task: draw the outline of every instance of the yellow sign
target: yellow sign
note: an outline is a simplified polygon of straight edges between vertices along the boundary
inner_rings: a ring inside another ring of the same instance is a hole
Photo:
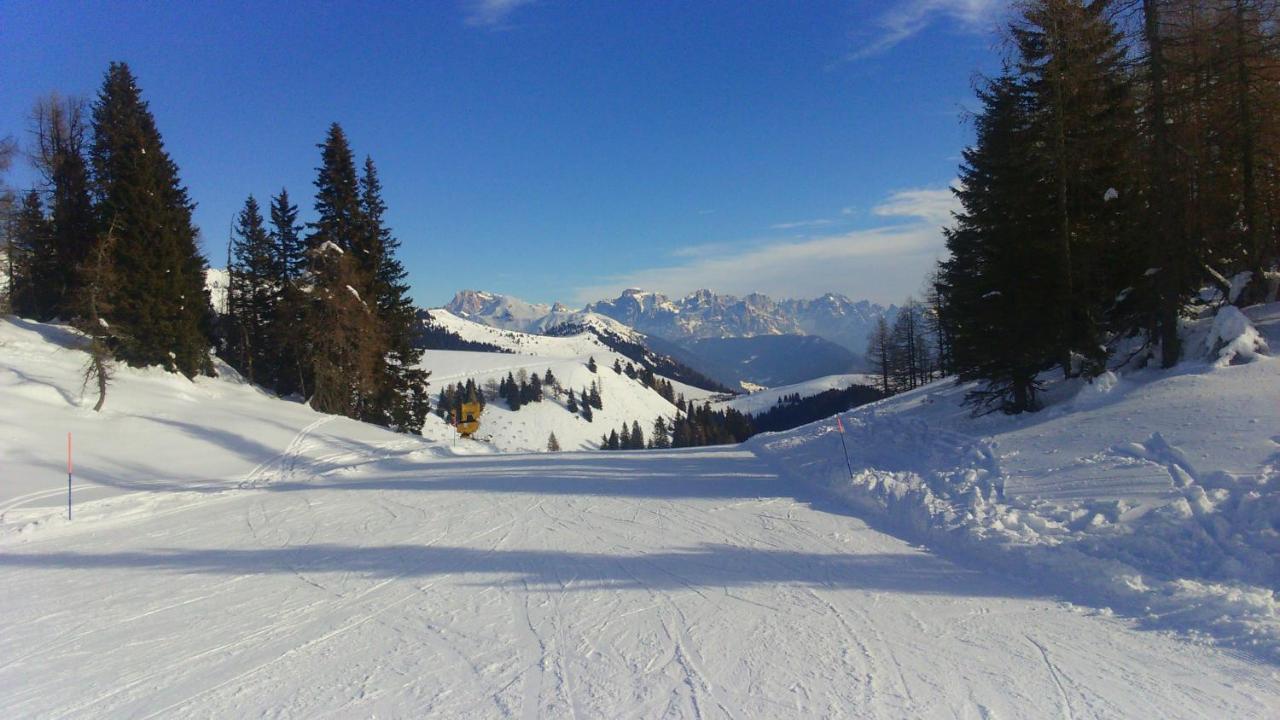
[[[479,429],[479,417],[481,413],[481,405],[477,402],[464,402],[461,406],[460,415],[456,426],[459,434],[465,437],[470,437]]]

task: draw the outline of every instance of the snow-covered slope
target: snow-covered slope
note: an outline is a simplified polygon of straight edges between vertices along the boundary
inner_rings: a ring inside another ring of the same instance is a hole
[[[732,448],[672,452],[450,457],[490,446],[401,437],[266,396],[230,377],[192,381],[159,372],[121,369],[105,414],[93,414],[79,401],[77,338],[64,328],[0,321],[0,428],[6,479],[0,529],[0,710],[7,717],[110,716],[653,716],[1051,716],[1267,717],[1280,697],[1273,667],[1134,628],[1125,620],[1039,596],[1097,570],[1087,549],[1074,549],[1076,564],[1043,565],[1031,585],[957,567],[867,526],[788,478],[832,479],[831,436],[817,426]],[[1033,508],[1015,522],[1010,509],[1050,490],[1017,489],[1006,470],[1036,446],[1038,421],[963,418],[953,406],[955,392],[933,387],[850,416],[860,485],[829,485],[874,513],[873,498],[900,497],[887,519],[931,519],[943,496],[919,506],[920,485],[965,479],[945,468],[971,469],[973,487],[1003,477],[1006,499],[976,506],[1002,523],[989,539],[967,536],[968,547],[1021,547],[1052,536]],[[1122,382],[1103,400],[1080,394],[1049,424],[1088,412],[1114,437],[1158,421],[1158,405],[1196,396],[1225,436],[1181,444],[1208,457],[1195,478],[1233,444],[1247,449],[1238,462],[1269,468],[1264,428],[1275,428],[1274,407],[1238,388],[1275,388],[1275,360]],[[514,362],[577,361],[580,339],[548,337],[536,356],[454,353],[467,372],[500,371]],[[61,519],[64,427],[78,438],[77,519]],[[1201,613],[1174,614],[1161,585],[1138,573],[1151,588],[1151,624],[1198,628]],[[1213,609],[1255,630],[1265,604],[1248,611],[1220,602]],[[1001,443],[1001,455],[967,436],[960,430],[983,431]],[[1095,440],[1067,437],[1065,452],[1079,454]],[[878,496],[866,482],[877,477],[890,494]]]
[[[827,376],[799,383],[760,390],[751,394],[718,401],[713,405],[717,407],[730,407],[740,412],[754,414],[769,410],[784,396],[798,395],[802,398],[812,396],[829,390],[846,388],[856,384],[876,386],[878,380],[876,376],[864,374],[842,374]]]
[[[0,453],[5,501],[0,517],[0,717],[725,717],[758,718],[865,717],[1072,717],[1273,718],[1280,690],[1274,665],[1138,628],[1130,620],[1058,600],[1048,593],[1053,574],[1026,583],[963,567],[875,529],[791,478],[797,467],[820,474],[830,442],[810,428],[743,447],[658,452],[454,456],[489,448],[479,443],[444,444],[392,434],[267,397],[229,377],[191,381],[158,372],[121,369],[106,415],[94,415],[77,400],[81,355],[64,329],[0,320]],[[118,493],[107,500],[79,500],[72,523],[60,517],[65,427],[75,430],[78,446],[77,481]],[[962,441],[945,435],[922,462],[941,464]],[[887,432],[867,452],[896,458]],[[35,494],[13,498],[15,477]]]
[[[65,506],[67,441],[70,432],[75,466],[74,503],[134,493],[212,493],[293,473],[301,453],[318,463],[349,462],[359,456],[376,456],[384,452],[452,452],[427,442],[338,417],[318,414],[302,404],[274,399],[243,381],[227,366],[218,367],[222,377],[189,379],[157,369],[117,368],[103,412],[91,411],[97,395],[83,390],[82,375],[87,356],[81,351],[82,337],[68,328],[0,317],[0,449],[0,523],[11,529],[42,518],[49,507]],[[452,431],[434,418],[425,433],[444,441]],[[288,446],[290,459],[267,463]]]
[[[601,436],[637,421],[647,436],[658,416],[670,421],[678,414],[676,407],[637,380],[611,370],[615,360],[625,366],[630,360],[611,350],[590,331],[568,336],[535,335],[495,328],[461,318],[441,309],[431,311],[436,323],[468,340],[496,345],[514,352],[510,354],[425,350],[420,366],[431,371],[430,381],[434,390],[471,379],[486,390],[490,400],[480,420],[482,425],[477,437],[504,451],[537,451],[545,449],[552,432],[565,450],[598,448]],[[545,389],[545,401],[529,404],[514,412],[495,396],[497,383],[509,374],[544,374],[550,369],[560,387]],[[578,393],[595,382],[602,396],[604,409],[594,411],[592,422],[566,409],[568,389]],[[710,392],[672,381],[676,392],[691,400],[709,397]],[[617,334],[632,332],[627,328],[600,316],[588,316],[586,320]],[[598,369],[593,373],[587,367],[589,359],[594,358]]]
[[[1280,347],[1280,303],[1240,313],[1233,308],[1188,327],[1187,348],[1192,357],[1171,372],[1152,369],[1103,376],[1090,385],[1047,374],[1049,407],[1035,414],[973,418],[961,404],[966,388],[942,382],[852,411],[843,417],[855,477],[849,479],[834,422],[828,421],[784,434],[754,438],[756,451],[902,533],[982,565],[1004,568],[1081,602],[1116,608],[1152,626],[1207,634],[1280,661],[1280,381],[1280,359],[1252,354],[1260,346]],[[1255,361],[1234,365],[1221,354],[1248,350],[1235,358]]]

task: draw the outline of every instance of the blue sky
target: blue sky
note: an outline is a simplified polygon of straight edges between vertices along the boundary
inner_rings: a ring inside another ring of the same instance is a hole
[[[130,62],[192,196],[210,264],[223,265],[229,222],[249,192],[262,199],[286,186],[309,217],[318,143],[331,120],[343,124],[358,155],[370,154],[381,170],[389,212],[419,304],[438,306],[463,287],[484,288],[539,301],[582,303],[634,285],[678,295],[702,287],[740,294],[755,290],[781,297],[813,297],[829,290],[888,303],[915,291],[942,247],[937,227],[945,220],[959,153],[972,135],[961,114],[972,106],[972,79],[999,66],[996,28],[1003,0],[857,0],[850,2],[631,2],[550,0],[441,0],[413,3],[79,3],[7,1],[0,5],[0,131],[27,139],[29,107],[38,96],[53,90],[93,98],[109,60]],[[19,167],[8,180],[18,186],[33,182],[30,171]]]

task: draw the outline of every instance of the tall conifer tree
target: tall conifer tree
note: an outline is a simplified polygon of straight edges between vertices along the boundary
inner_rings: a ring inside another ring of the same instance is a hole
[[[111,290],[112,324],[120,328],[119,357],[134,366],[159,365],[189,376],[213,372],[209,357],[212,313],[205,285],[206,262],[198,250],[191,214],[194,207],[179,179],[178,168],[165,149],[149,107],[126,63],[111,63],[93,110],[94,140],[91,153],[99,226],[116,228],[114,267],[119,281]]]

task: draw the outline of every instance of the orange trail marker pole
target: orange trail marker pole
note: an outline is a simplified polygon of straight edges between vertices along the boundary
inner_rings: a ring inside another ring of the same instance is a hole
[[[839,413],[836,416],[836,423],[843,450],[847,468],[849,472],[849,477],[853,478],[853,473],[847,449],[847,445],[845,441],[843,424],[840,418]]]

